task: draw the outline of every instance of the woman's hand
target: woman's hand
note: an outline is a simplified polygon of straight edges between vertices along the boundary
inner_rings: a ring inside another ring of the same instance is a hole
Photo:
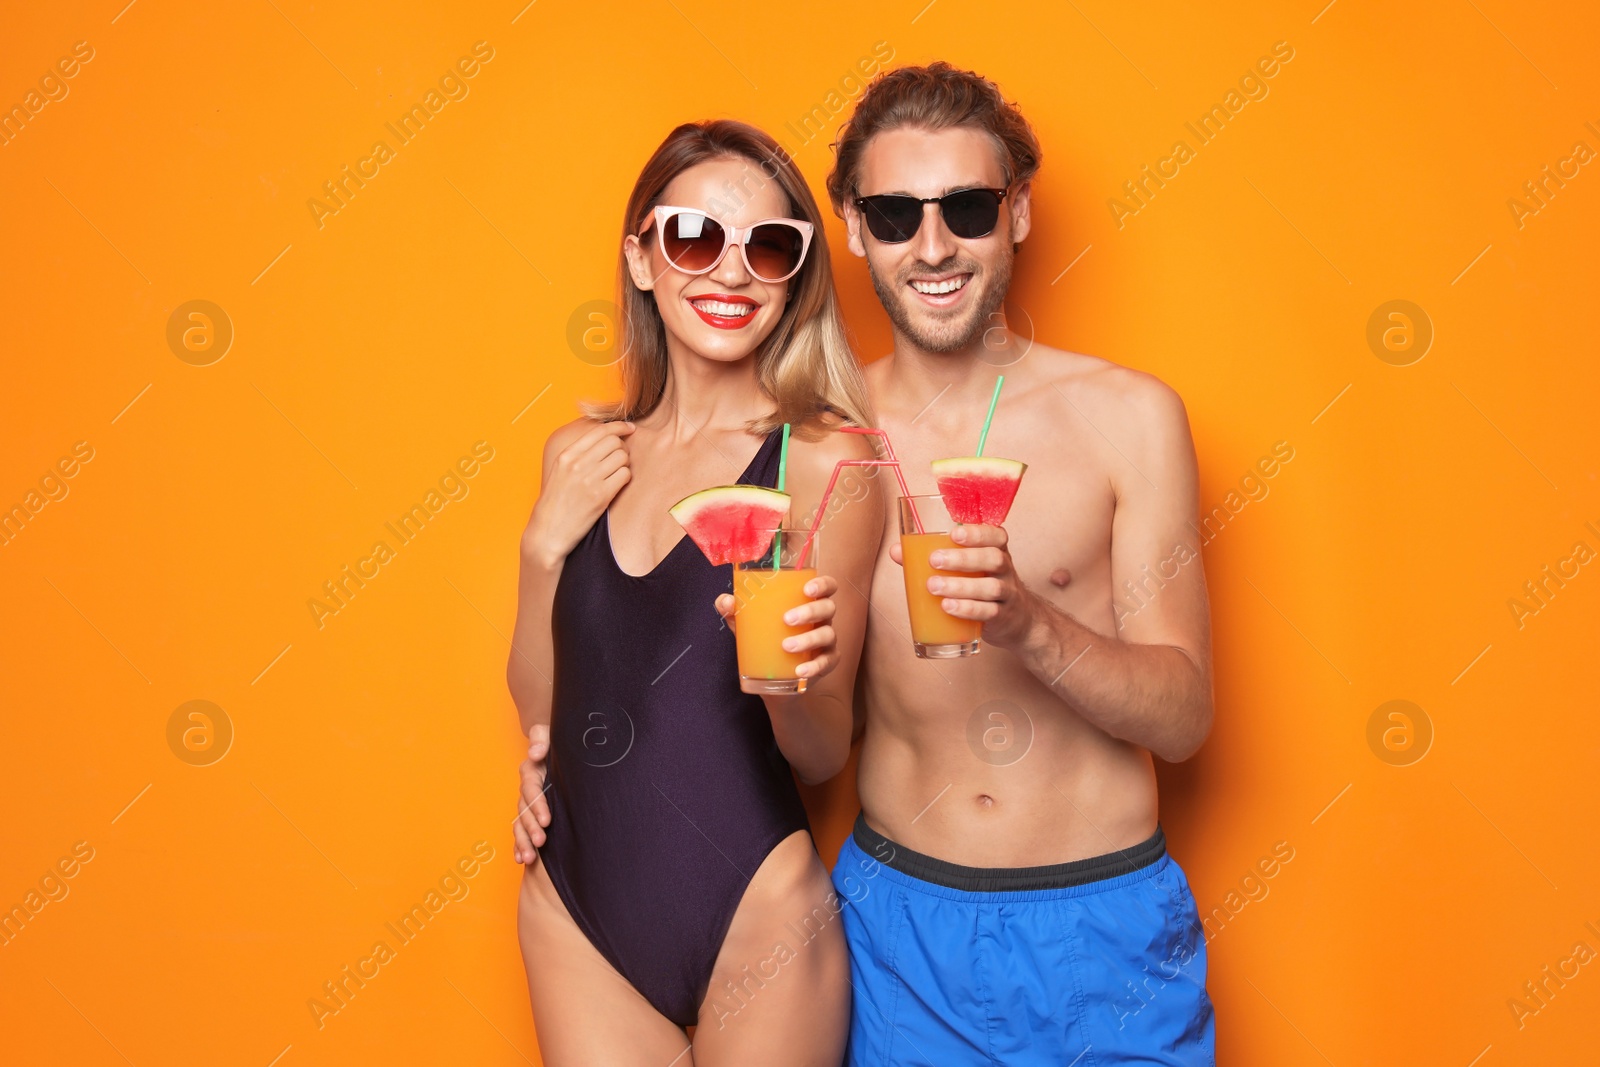
[[[547,761],[549,749],[549,727],[545,724],[535,724],[529,731],[530,745],[527,758],[520,766],[521,785],[517,817],[514,821],[514,857],[518,863],[531,864],[538,858],[537,849],[544,844],[546,836],[543,828],[550,824],[551,815],[546,796]]]
[[[809,580],[802,590],[811,599],[806,603],[791,609],[784,615],[783,621],[792,627],[813,624],[812,630],[785,638],[782,643],[784,650],[794,653],[809,652],[812,656],[797,668],[797,676],[813,681],[821,678],[838,666],[839,658],[833,622],[836,608],[832,597],[838,588],[836,580],[830,576],[820,575]],[[737,599],[731,594],[722,594],[715,600],[715,608],[733,632],[735,626]]]
[[[594,425],[559,453],[546,472],[541,492],[523,536],[523,550],[542,562],[552,564],[564,558],[586,534],[631,476],[624,438],[635,429],[629,421]]]

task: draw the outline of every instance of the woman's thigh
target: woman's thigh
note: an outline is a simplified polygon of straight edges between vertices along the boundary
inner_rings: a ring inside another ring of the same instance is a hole
[[[694,1035],[694,1057],[698,1067],[741,1067],[754,1063],[784,1067],[838,1067],[843,1058],[850,1004],[849,968],[837,898],[808,834],[802,831],[791,835],[769,854],[747,889],[721,948]]]
[[[571,918],[540,861],[526,869],[519,898],[518,928],[541,1056],[549,1067],[695,1067],[685,1033],[663,1016],[612,967]]]

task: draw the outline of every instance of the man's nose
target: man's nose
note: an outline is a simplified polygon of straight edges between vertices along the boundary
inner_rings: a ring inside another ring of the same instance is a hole
[[[939,203],[935,202],[922,205],[924,210],[923,220],[915,239],[915,251],[922,261],[929,264],[943,263],[954,255],[956,248],[955,241],[945,225]]]

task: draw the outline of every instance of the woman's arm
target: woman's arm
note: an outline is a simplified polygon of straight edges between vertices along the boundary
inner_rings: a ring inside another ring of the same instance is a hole
[[[518,606],[507,670],[507,683],[518,712],[520,725],[530,741],[529,757],[522,765],[522,798],[515,830],[517,859],[531,863],[550,818],[543,787],[551,711],[553,664],[552,612],[555,592],[566,558],[631,475],[623,439],[633,429],[630,423],[599,424],[582,418],[557,429],[545,444],[540,495],[521,539]]]
[[[811,602],[794,610],[803,614],[790,623],[814,622],[814,629],[792,640],[800,643],[790,651],[810,651],[813,655],[798,671],[809,680],[805,694],[763,696],[779,747],[801,780],[809,784],[824,781],[839,773],[847,762],[852,738],[855,682],[865,634],[871,578],[882,534],[885,507],[876,468],[848,468],[841,473],[818,533],[819,575],[806,586]],[[791,523],[808,525],[838,461],[875,459],[867,439],[857,435],[829,432],[819,441],[792,440],[787,485],[793,500]],[[732,613],[733,596],[718,599],[718,608],[726,617]]]

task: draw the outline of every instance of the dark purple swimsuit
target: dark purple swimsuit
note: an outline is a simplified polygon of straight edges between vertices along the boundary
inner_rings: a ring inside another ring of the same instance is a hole
[[[549,769],[551,821],[540,857],[573,919],[602,954],[662,1015],[681,1026],[695,1024],[722,942],[748,883],[769,852],[783,839],[809,825],[788,765],[777,747],[763,700],[739,691],[734,637],[713,608],[716,595],[733,591],[730,565],[713,567],[686,536],[645,576],[628,576],[616,563],[604,513],[567,558],[556,590],[553,613],[554,683]],[[769,435],[738,483],[772,486],[776,479],[779,435]]]

